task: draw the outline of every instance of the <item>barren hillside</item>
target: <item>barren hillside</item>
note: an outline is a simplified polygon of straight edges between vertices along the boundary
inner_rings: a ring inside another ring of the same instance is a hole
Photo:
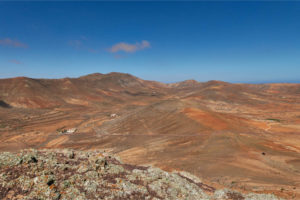
[[[128,74],[116,73],[108,74],[93,74],[77,78],[51,79],[33,79],[24,77],[0,80],[0,151],[12,151],[30,148],[71,148],[79,150],[85,150],[104,149],[121,157],[125,162],[135,165],[151,165],[169,171],[186,171],[200,178],[206,183],[215,188],[229,187],[237,190],[268,193],[272,193],[285,198],[300,199],[300,84],[234,84],[217,81],[211,81],[203,83],[192,80],[170,84],[165,84],[153,81],[146,81]]]

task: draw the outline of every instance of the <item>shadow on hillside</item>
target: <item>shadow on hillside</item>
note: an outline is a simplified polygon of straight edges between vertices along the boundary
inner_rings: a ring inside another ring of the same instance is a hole
[[[5,108],[11,108],[11,106],[2,100],[0,100],[0,107]]]

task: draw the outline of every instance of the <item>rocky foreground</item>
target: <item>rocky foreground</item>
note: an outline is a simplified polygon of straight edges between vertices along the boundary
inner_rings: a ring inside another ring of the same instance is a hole
[[[204,199],[219,200],[223,199],[244,200],[273,200],[280,199],[271,194],[242,194],[238,192],[226,189],[218,190],[203,183],[196,177],[185,172],[179,172],[169,173],[156,168],[140,166],[136,166],[122,163],[118,158],[108,153],[101,151],[76,151],[64,149],[65,150],[26,150],[16,153],[9,153],[5,152],[0,154],[0,199],[68,199],[72,200],[99,199],[179,199],[199,200]]]

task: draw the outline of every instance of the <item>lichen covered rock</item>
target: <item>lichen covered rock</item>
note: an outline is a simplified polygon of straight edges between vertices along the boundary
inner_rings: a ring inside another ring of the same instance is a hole
[[[180,172],[169,173],[155,168],[124,164],[114,156],[101,151],[76,151],[64,149],[65,150],[25,150],[18,153],[0,153],[0,199],[48,199],[55,200],[62,199],[66,200],[104,199],[183,199],[191,200],[212,199],[266,199],[270,200],[277,199],[274,195],[254,194],[249,194],[245,195],[229,190],[216,190],[212,187],[201,183],[201,180],[188,173]]]

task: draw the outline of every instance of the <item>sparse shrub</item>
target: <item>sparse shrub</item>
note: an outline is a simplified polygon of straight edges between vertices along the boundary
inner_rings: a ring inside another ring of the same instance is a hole
[[[270,118],[266,119],[266,120],[278,122],[282,122],[280,121],[282,120],[273,118]]]
[[[66,127],[61,127],[63,128],[59,128],[55,131],[60,134],[68,132],[66,131],[68,130],[64,128]]]

